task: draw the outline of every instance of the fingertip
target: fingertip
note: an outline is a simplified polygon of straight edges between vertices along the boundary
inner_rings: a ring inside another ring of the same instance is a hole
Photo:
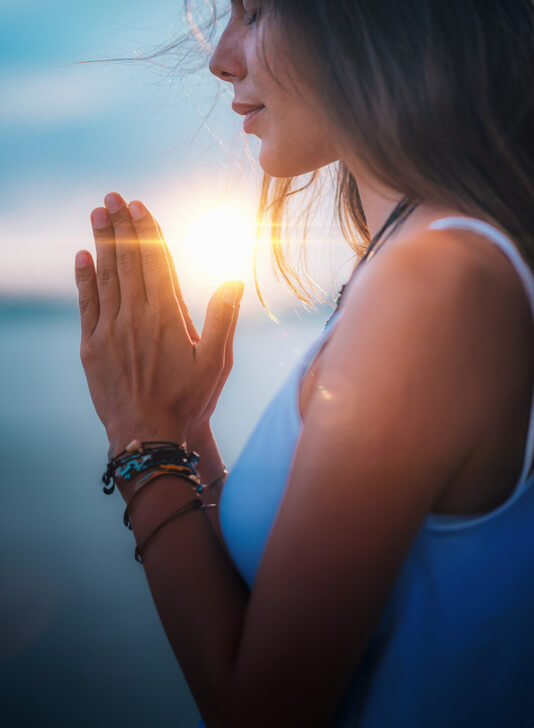
[[[146,207],[138,200],[134,200],[129,203],[128,207],[131,217],[134,222],[136,222],[140,220],[146,215],[147,211]]]
[[[235,280],[223,284],[220,295],[223,302],[230,305],[235,306],[239,305],[244,291],[244,282],[239,280]]]
[[[76,268],[85,268],[91,264],[92,260],[90,253],[89,254],[86,250],[82,250],[77,252],[75,259],[75,264]]]
[[[103,230],[111,225],[111,220],[108,212],[106,208],[102,207],[98,207],[93,210],[90,217],[93,228],[97,230]]]

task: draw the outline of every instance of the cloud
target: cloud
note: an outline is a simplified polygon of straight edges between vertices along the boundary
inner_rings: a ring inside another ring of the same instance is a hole
[[[0,98],[2,98],[2,114],[0,118],[0,125],[5,126],[22,124],[35,125],[56,125],[90,117],[101,116],[122,101],[134,97],[135,90],[132,83],[125,82],[123,69],[105,67],[99,65],[81,65],[49,68],[37,71],[17,70],[5,70],[0,76]]]

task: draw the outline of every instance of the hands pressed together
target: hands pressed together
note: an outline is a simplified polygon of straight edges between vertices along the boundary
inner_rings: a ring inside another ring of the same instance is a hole
[[[75,272],[81,318],[81,357],[95,409],[105,427],[110,443],[109,457],[116,455],[133,439],[187,442],[208,423],[233,365],[233,341],[244,285],[241,281],[223,284],[210,299],[201,338],[185,305],[172,259],[158,223],[142,202],[134,201],[128,205],[118,193],[109,193],[105,199],[106,206],[94,209],[91,216],[96,248],[96,269],[91,255],[84,250],[77,253]]]

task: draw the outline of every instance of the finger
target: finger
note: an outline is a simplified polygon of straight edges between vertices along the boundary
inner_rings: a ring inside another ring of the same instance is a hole
[[[140,243],[140,254],[147,300],[149,304],[161,306],[174,299],[173,284],[166,253],[160,238],[160,234],[153,217],[145,206],[141,202],[134,200],[129,203],[129,208],[134,227]]]
[[[113,192],[106,195],[105,203],[112,222],[115,240],[117,273],[120,287],[121,307],[135,307],[145,303],[146,299],[145,288],[139,243],[135,228],[132,222],[128,208],[124,200],[118,193]]]
[[[235,305],[233,317],[226,341],[224,356],[224,366],[215,390],[212,395],[211,402],[217,403],[231,371],[233,367],[234,357],[234,343],[235,333],[240,311],[239,305]]]
[[[196,327],[191,317],[187,306],[183,298],[177,275],[173,258],[168,246],[163,236],[159,223],[155,220],[156,225],[163,245],[166,253],[169,268],[171,273],[171,277],[175,294],[178,300],[191,340],[196,343],[200,340],[200,336]]]
[[[82,343],[88,339],[92,334],[98,322],[99,314],[99,300],[95,269],[92,257],[87,251],[84,250],[77,252],[75,266],[75,277],[79,298],[79,306],[81,318],[81,331]]]
[[[234,281],[232,286],[227,283],[216,292],[210,300],[202,332],[201,340],[197,346],[197,359],[200,365],[211,373],[220,375],[224,368],[226,352],[226,345],[230,331],[234,323],[234,315],[240,304],[245,284],[241,281]],[[225,294],[231,286],[237,293],[234,301],[228,298]]]
[[[98,207],[91,212],[91,219],[97,254],[97,271],[96,275],[101,315],[113,317],[117,314],[120,306],[120,291],[116,265],[115,242],[111,221],[106,208]]]
[[[232,322],[228,334],[225,346],[225,355],[224,372],[227,378],[232,368],[234,356],[234,342],[236,329],[238,320],[239,320],[240,306],[236,305],[234,308],[234,312]]]

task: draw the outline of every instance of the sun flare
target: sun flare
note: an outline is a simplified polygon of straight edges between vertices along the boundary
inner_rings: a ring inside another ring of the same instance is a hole
[[[193,216],[192,222],[176,236],[176,243],[171,248],[174,256],[178,257],[187,270],[189,276],[200,283],[213,287],[227,280],[240,279],[247,279],[251,276],[255,236],[255,218],[253,209],[246,209],[244,204],[240,204],[236,201],[224,200]]]

